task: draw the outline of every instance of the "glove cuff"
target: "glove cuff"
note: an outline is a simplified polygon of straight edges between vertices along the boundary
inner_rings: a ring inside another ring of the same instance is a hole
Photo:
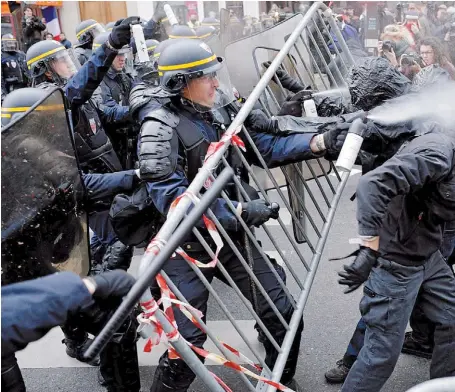
[[[121,49],[121,47],[119,48],[118,49],[114,43],[113,43],[111,39],[111,35],[109,35],[107,42],[106,40],[106,45],[109,49],[113,51],[118,52],[119,49]]]

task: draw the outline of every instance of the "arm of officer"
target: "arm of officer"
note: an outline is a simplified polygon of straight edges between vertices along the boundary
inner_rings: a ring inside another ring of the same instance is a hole
[[[84,283],[78,275],[70,272],[62,272],[42,278],[1,287],[1,301],[2,305],[1,326],[2,354],[15,352],[24,348],[28,343],[38,340],[48,332],[52,327],[63,324],[71,312],[76,312],[91,305],[93,302],[91,294]]]
[[[99,48],[93,52],[92,56],[86,61],[82,67],[68,82],[65,88],[65,94],[71,106],[78,106],[83,104],[89,100],[104,78],[117,54],[117,51],[110,49],[105,43]]]
[[[453,151],[449,151],[447,147],[440,141],[436,142],[424,136],[415,139],[399,153],[374,170],[361,177],[356,191],[357,203],[357,218],[359,226],[359,235],[364,236],[377,236],[389,204],[394,197],[415,192],[428,183],[436,182],[448,174],[452,167]]]
[[[139,179],[134,170],[129,170],[112,173],[100,174],[83,174],[83,180],[89,196],[90,200],[95,201],[99,199],[103,199],[114,196],[119,193],[132,190]]]
[[[324,156],[324,151],[315,145],[314,141],[315,133],[308,133],[292,134],[283,136],[279,136],[271,134],[250,132],[250,135],[269,168],[276,167],[292,163],[320,157]],[[250,154],[253,161],[258,165],[256,154]]]
[[[181,170],[177,169],[166,178],[160,181],[152,181],[147,183],[147,189],[157,209],[165,216],[166,216],[173,201],[179,196],[186,192],[189,184],[184,174]],[[230,210],[225,200],[221,198],[217,198],[210,208],[225,229],[231,231],[236,231],[238,228],[238,221],[235,215]],[[198,222],[197,226],[201,228],[206,228],[206,227],[202,219]],[[239,203],[232,201],[233,205],[237,208]]]
[[[128,123],[131,119],[129,106],[122,106],[117,103],[113,98],[110,89],[102,82],[99,90],[98,88],[94,93],[93,98],[102,122],[105,124],[119,124]]]

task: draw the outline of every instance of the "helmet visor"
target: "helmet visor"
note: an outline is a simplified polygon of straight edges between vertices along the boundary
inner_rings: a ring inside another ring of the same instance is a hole
[[[62,81],[66,82],[69,79],[77,72],[80,67],[80,65],[76,58],[72,49],[68,49],[63,51],[57,52],[49,61],[49,70],[52,74],[52,76],[61,82]]]
[[[89,30],[92,35],[93,38],[97,37],[100,34],[106,32],[106,31],[102,25],[98,23],[97,23]]]
[[[182,91],[182,95],[189,100],[195,109],[200,112],[206,112],[226,106],[235,100],[232,86],[227,68],[224,63],[224,59],[218,58],[219,63],[213,66],[203,70],[185,74],[185,86]]]

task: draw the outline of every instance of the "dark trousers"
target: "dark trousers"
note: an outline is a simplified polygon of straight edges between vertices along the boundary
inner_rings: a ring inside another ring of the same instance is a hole
[[[192,306],[203,312],[205,321],[209,292],[187,263],[178,255],[166,263],[163,269]],[[155,392],[170,391],[185,392],[196,377],[183,360],[169,360],[166,352],[161,358],[151,391]],[[254,246],[253,249],[254,266],[253,271],[285,320],[289,321],[293,313],[293,308],[288,298],[270,269]],[[246,271],[238,259],[229,247],[225,246],[220,253],[219,259],[246,298],[252,301],[250,281]],[[286,331],[262,295],[257,291],[257,313],[278,343],[282,343]],[[199,328],[177,309],[173,309],[180,334],[187,340],[198,347],[202,347],[208,337]],[[282,378],[283,383],[289,382],[294,376],[296,367],[303,324],[303,320],[297,333],[284,370]],[[265,362],[272,369],[278,354],[268,339],[264,344],[266,352]],[[224,282],[224,278],[216,267],[201,270],[210,283],[215,276]],[[202,262],[209,262],[208,254],[189,254]],[[152,287],[152,292],[155,297],[159,297],[159,291]],[[238,246],[241,252],[244,247]]]
[[[455,376],[455,278],[439,250],[423,266],[411,267],[403,266],[392,261],[379,258],[377,267],[374,267],[364,287],[364,295],[360,304],[360,311],[366,326],[364,344],[342,387],[342,392],[372,392],[379,391],[392,373],[399,356],[404,339],[406,327],[418,295],[420,294],[424,313],[435,325],[435,344],[430,371],[431,378]]]
[[[421,294],[418,295],[413,311],[410,318],[410,325],[412,329],[412,335],[414,339],[426,344],[434,345],[434,334],[435,326],[433,322],[424,314]],[[354,363],[363,345],[366,327],[365,322],[360,318],[343,358],[343,362],[347,367],[351,367]],[[455,265],[455,222],[448,222],[444,231],[443,243],[440,249],[442,254],[447,260],[449,267]]]

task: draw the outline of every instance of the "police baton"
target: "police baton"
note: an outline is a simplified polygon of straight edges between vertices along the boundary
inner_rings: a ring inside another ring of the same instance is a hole
[[[152,281],[162,268],[164,264],[181,244],[185,238],[191,231],[201,217],[220,194],[234,174],[233,169],[229,167],[224,169],[200,200],[193,208],[189,214],[182,222],[166,244],[154,259],[146,273],[138,278],[138,279],[113,315],[85,352],[84,357],[89,360],[97,356],[111,339],[115,333],[122,325],[131,313],[145,291],[148,290]]]

